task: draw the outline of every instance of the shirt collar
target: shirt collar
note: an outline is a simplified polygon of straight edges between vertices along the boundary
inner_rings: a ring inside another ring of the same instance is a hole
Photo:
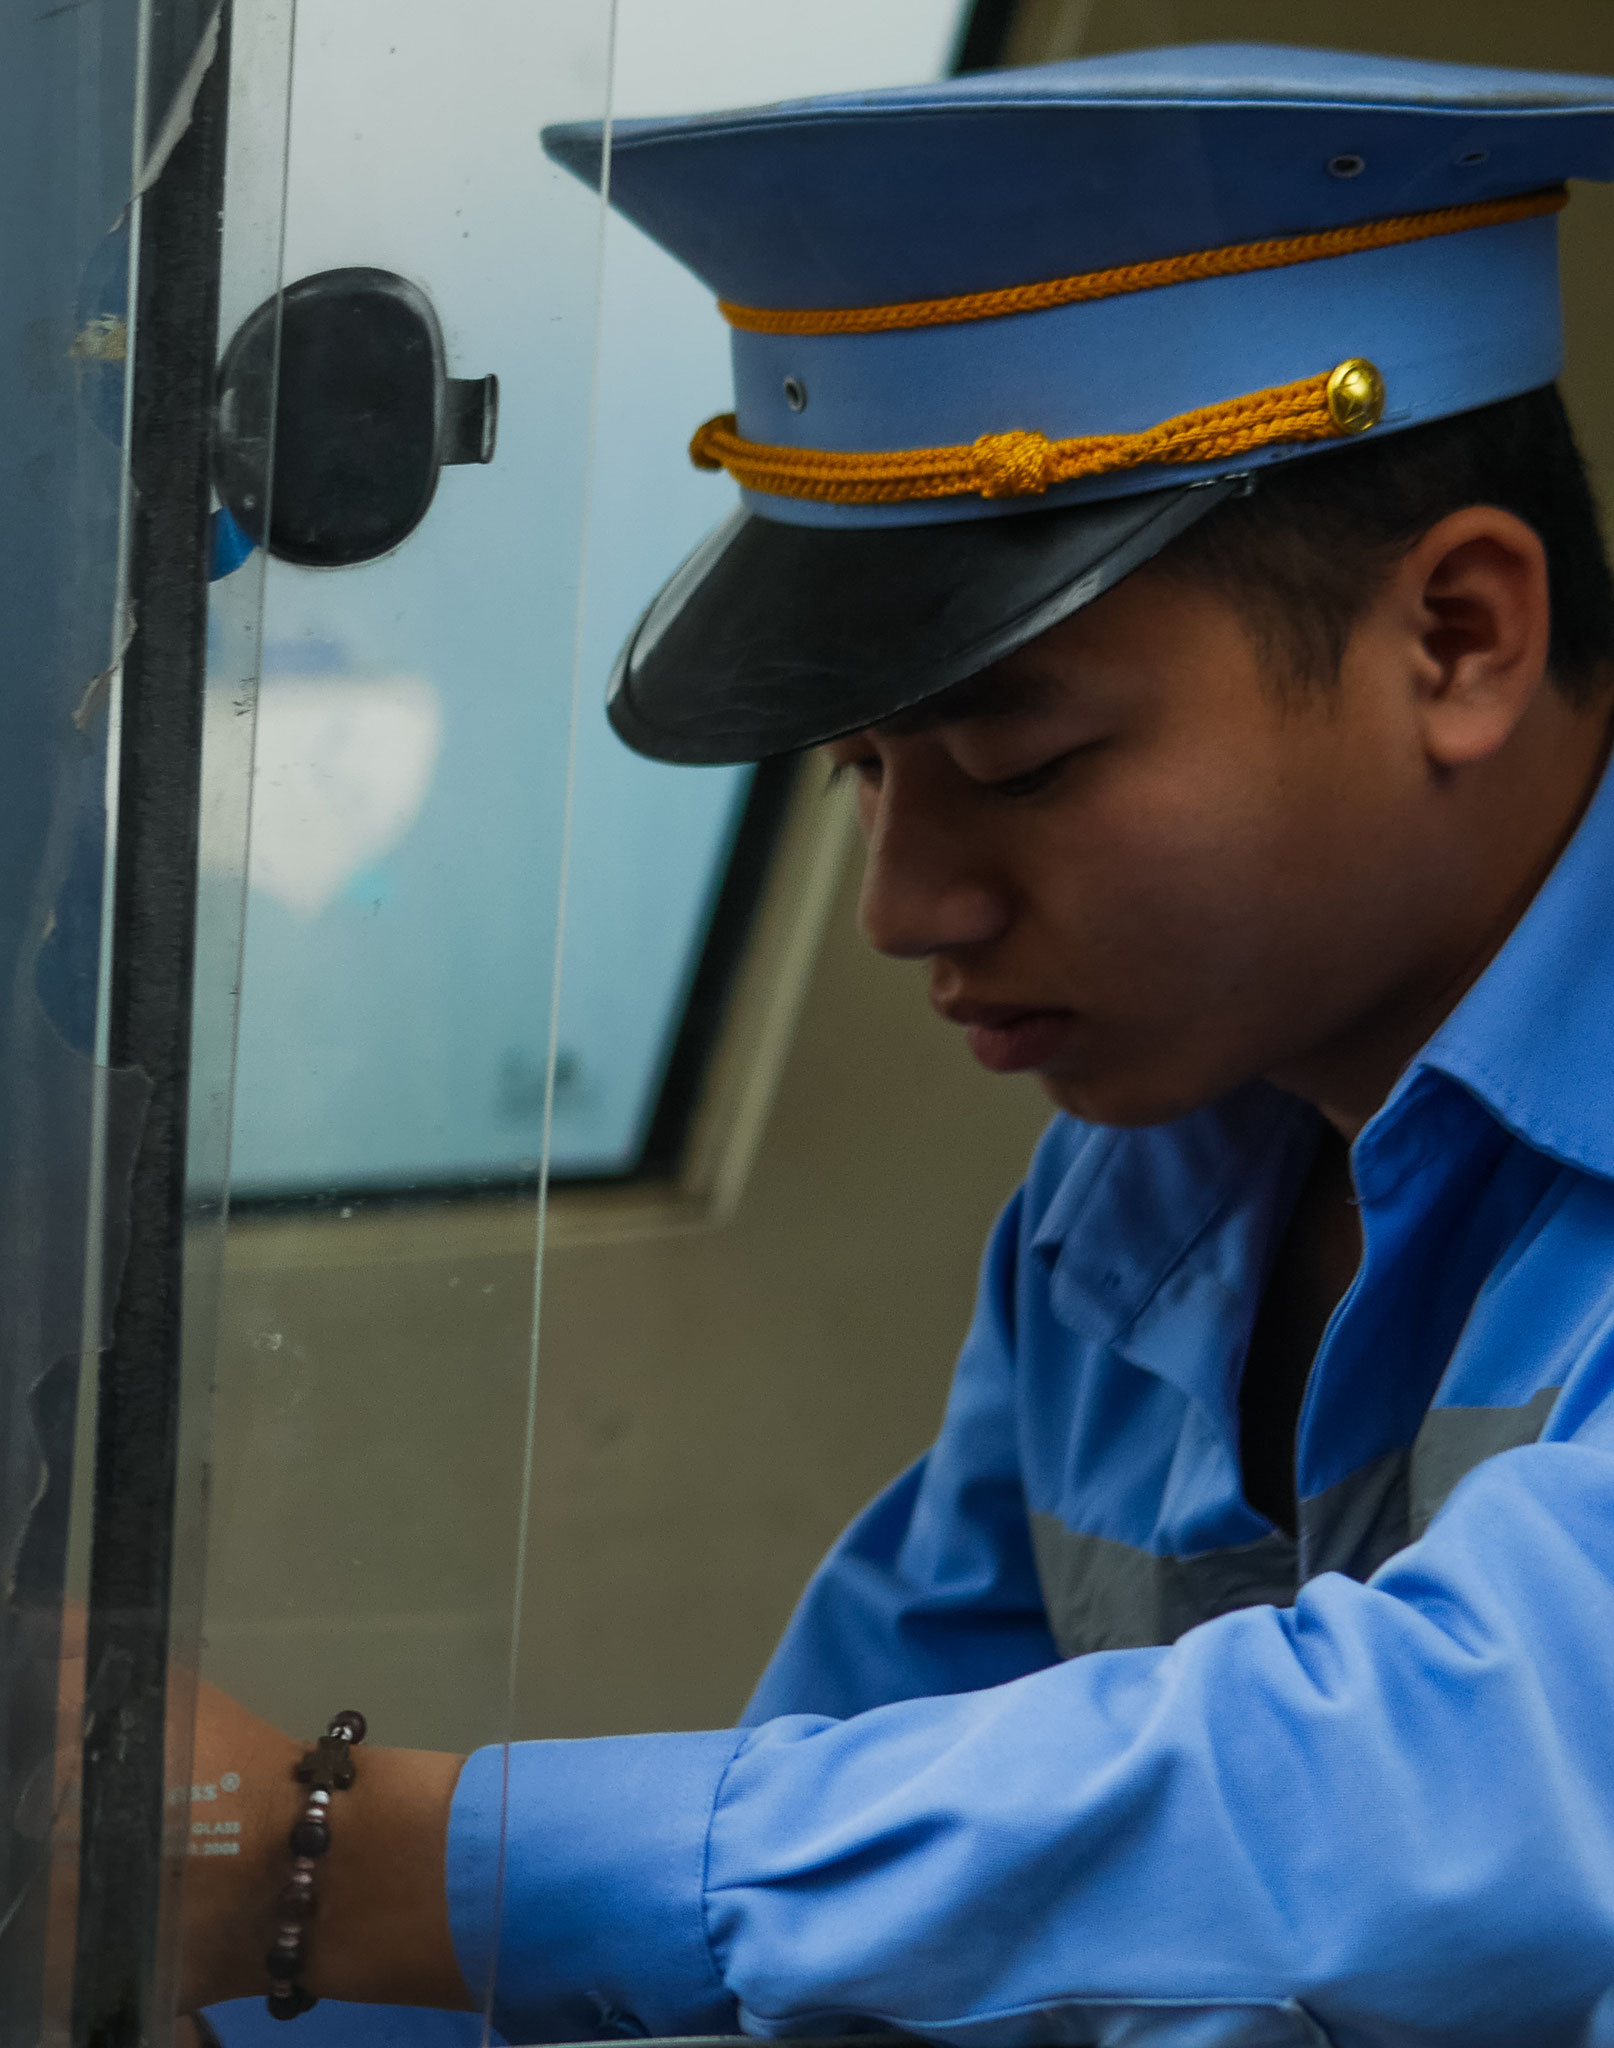
[[[1256,1082],[1172,1124],[1134,1129],[1090,1128],[1034,1229],[1033,1249],[1049,1271],[1049,1303],[1059,1320],[1079,1335],[1115,1345],[1122,1355],[1199,1399],[1222,1378],[1221,1357],[1252,1304],[1251,1277],[1263,1258],[1273,1208],[1292,1194],[1314,1139],[1316,1115],[1295,1099]],[[1231,1233],[1218,1227],[1232,1210],[1242,1226]]]
[[[1606,771],[1574,835],[1498,954],[1408,1069],[1380,1115],[1388,1124],[1427,1069],[1446,1074],[1476,1096],[1502,1124],[1529,1145],[1550,1156],[1604,1178],[1614,1178],[1614,775]]]
[[[1221,1364],[1200,1358],[1182,1334],[1196,1319],[1185,1314],[1185,1289],[1200,1289],[1199,1320],[1216,1329],[1218,1361],[1233,1323],[1254,1305],[1250,1289],[1267,1252],[1272,1218],[1291,1200],[1316,1131],[1315,1112],[1265,1083],[1254,1083],[1170,1125],[1126,1130],[1089,1127],[1036,1225],[1032,1246],[1050,1273],[1050,1303],[1061,1321],[1078,1334],[1116,1345],[1129,1358],[1201,1399],[1220,1381]],[[1359,1185],[1393,1181],[1415,1153],[1449,1148],[1458,1103],[1442,1099],[1441,1074],[1458,1083],[1510,1131],[1544,1154],[1614,1180],[1614,774],[1603,778],[1574,836],[1497,956],[1410,1066],[1356,1145]],[[1236,1211],[1240,1227],[1230,1235],[1210,1227]]]

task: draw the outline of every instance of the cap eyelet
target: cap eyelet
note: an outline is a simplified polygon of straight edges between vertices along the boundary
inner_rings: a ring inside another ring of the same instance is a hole
[[[799,413],[805,410],[808,402],[808,396],[805,384],[795,376],[784,378],[783,385],[783,393],[786,404],[792,412]]]
[[[1351,179],[1360,175],[1366,169],[1366,161],[1364,157],[1354,152],[1343,152],[1332,157],[1327,164],[1328,174],[1337,179]]]

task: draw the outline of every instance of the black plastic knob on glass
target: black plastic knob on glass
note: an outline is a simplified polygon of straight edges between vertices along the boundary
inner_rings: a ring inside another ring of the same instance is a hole
[[[357,1775],[352,1750],[363,1741],[368,1727],[364,1716],[355,1710],[343,1710],[334,1717],[315,1748],[305,1753],[295,1768],[296,1781],[308,1788],[304,1807],[290,1832],[291,1868],[277,1900],[273,1940],[266,1959],[269,1978],[267,2006],[272,2018],[294,2020],[318,2003],[301,1981],[307,1964],[310,1927],[317,1905],[317,1870],[331,1843],[331,1802],[333,1793],[351,1788]]]

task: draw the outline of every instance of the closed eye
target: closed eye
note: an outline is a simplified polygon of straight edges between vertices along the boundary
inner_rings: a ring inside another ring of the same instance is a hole
[[[1090,743],[1065,750],[1032,768],[1008,777],[980,782],[980,787],[991,796],[1013,802],[1033,797],[1050,787],[1074,758],[1091,750]]]

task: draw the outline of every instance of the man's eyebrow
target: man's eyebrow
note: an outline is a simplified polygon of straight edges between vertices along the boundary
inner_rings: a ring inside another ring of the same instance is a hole
[[[1029,667],[1012,670],[987,670],[878,724],[876,731],[894,736],[907,736],[968,720],[1005,718],[1042,712],[1068,693],[1070,680],[1045,669]]]

